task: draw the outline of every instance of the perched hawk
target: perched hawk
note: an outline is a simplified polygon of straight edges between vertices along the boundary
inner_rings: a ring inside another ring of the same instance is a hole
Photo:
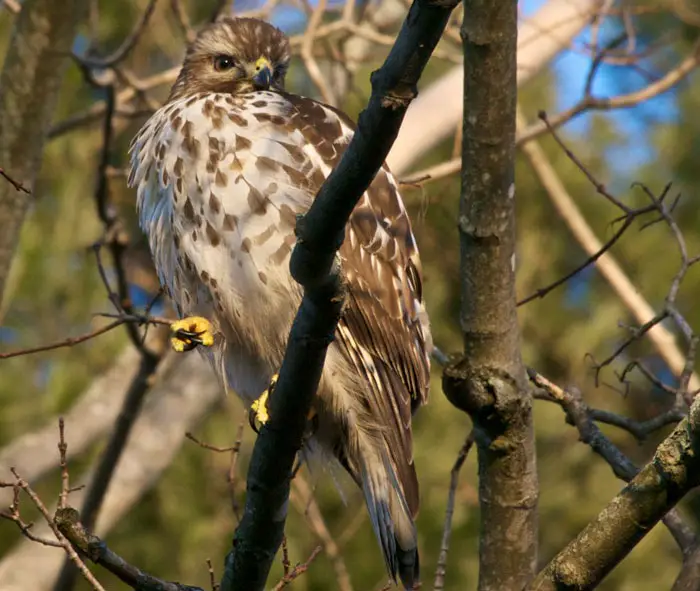
[[[344,114],[317,101],[288,93],[282,88],[290,59],[290,43],[281,31],[259,19],[227,18],[206,27],[190,47],[166,105],[150,118],[132,142],[130,185],[137,187],[140,222],[147,235],[160,278],[182,316],[196,317],[181,322],[208,338],[206,353],[227,384],[250,406],[264,391],[281,365],[291,324],[301,300],[301,291],[290,275],[288,262],[295,240],[296,215],[307,211],[325,178],[338,163],[353,134],[353,124]],[[418,554],[414,520],[419,504],[418,484],[413,462],[411,420],[413,412],[428,399],[430,334],[422,299],[420,262],[410,223],[392,174],[383,166],[353,212],[339,253],[349,298],[327,357],[314,407],[317,417],[315,432],[304,449],[340,463],[363,490],[372,523],[390,574],[410,588],[418,578]]]

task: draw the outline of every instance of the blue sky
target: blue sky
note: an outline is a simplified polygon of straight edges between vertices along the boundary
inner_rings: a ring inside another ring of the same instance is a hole
[[[673,91],[654,98],[637,107],[608,113],[608,119],[614,123],[626,140],[620,145],[608,149],[607,154],[616,172],[623,176],[632,174],[637,167],[656,158],[653,145],[648,138],[651,123],[672,120],[677,114]],[[580,100],[590,65],[590,57],[580,52],[568,50],[563,52],[554,60],[552,67],[556,76],[558,89],[557,112],[570,107]],[[597,75],[593,90],[596,96],[611,96],[632,91],[649,83],[639,75],[627,68],[602,65]],[[305,17],[303,11],[287,6],[280,6],[272,16],[277,25],[289,31],[303,25]],[[566,125],[566,133],[585,134],[590,126],[591,115],[583,114]],[[526,17],[535,13],[548,0],[521,0],[519,6],[521,13]],[[600,37],[602,43],[620,33],[611,26],[603,26]],[[590,38],[590,31],[586,30],[576,40],[576,45],[581,46]],[[316,0],[310,0],[313,6]]]
[[[648,139],[651,124],[675,119],[678,114],[674,92],[670,91],[647,101],[640,105],[629,109],[613,111],[606,114],[628,140],[623,145],[611,148],[608,152],[613,168],[621,174],[630,173],[638,166],[654,159],[655,153],[652,143]],[[590,65],[590,57],[579,52],[569,50],[561,53],[554,61],[552,66],[556,76],[558,89],[558,99],[557,110],[563,110],[576,104],[581,98]],[[602,65],[597,75],[593,90],[594,95],[604,97],[630,92],[648,84],[640,75],[627,68]],[[584,134],[588,129],[592,116],[584,114],[566,125],[566,132]],[[535,13],[548,0],[521,0],[520,7],[522,14],[527,17]],[[620,33],[611,26],[603,26],[599,37],[603,43]],[[585,30],[574,42],[580,46],[590,39],[590,30]]]

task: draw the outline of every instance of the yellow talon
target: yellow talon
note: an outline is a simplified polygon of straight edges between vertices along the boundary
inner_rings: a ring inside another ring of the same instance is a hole
[[[279,375],[275,373],[271,379],[268,387],[251,405],[248,416],[251,428],[257,433],[259,433],[259,425],[262,426],[269,420],[270,416],[268,408],[268,401],[270,396],[274,390],[278,381]],[[307,415],[307,419],[310,427],[309,435],[314,434],[318,427],[318,415],[316,409],[312,406]]]
[[[269,419],[269,413],[267,407],[268,398],[274,389],[278,379],[278,374],[274,374],[271,379],[268,387],[252,404],[249,413],[249,422],[253,430],[257,433],[259,429],[256,422],[263,426]]]
[[[191,317],[187,317],[172,323],[170,327],[171,333],[171,348],[177,352],[189,351],[200,345],[209,347],[214,344],[213,328],[211,324],[206,318],[195,316]]]
[[[254,401],[251,407],[251,411],[253,412],[255,417],[261,424],[265,424],[269,419],[269,414],[266,406],[269,393],[267,389],[259,398]]]

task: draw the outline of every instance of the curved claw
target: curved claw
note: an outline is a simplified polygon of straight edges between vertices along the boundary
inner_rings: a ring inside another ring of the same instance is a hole
[[[261,426],[265,424],[270,418],[268,407],[268,401],[276,386],[279,376],[275,373],[272,377],[268,387],[252,404],[248,412],[248,420],[251,427],[256,434],[259,434]],[[306,438],[311,437],[315,434],[318,428],[319,418],[316,410],[312,407],[307,416],[308,426],[308,431],[305,436]]]
[[[265,424],[269,419],[269,414],[267,406],[268,399],[274,390],[278,379],[278,374],[274,374],[271,379],[267,388],[251,405],[248,415],[249,423],[252,429],[259,434],[258,422],[261,425]]]
[[[184,352],[192,350],[199,345],[206,346],[212,346],[214,343],[213,331],[211,323],[204,317],[187,317],[172,323],[170,327],[171,333],[171,347],[178,352]]]
[[[270,392],[270,388],[267,388],[260,397],[253,402],[248,414],[249,424],[254,431],[259,434],[259,428],[256,424],[264,425],[269,419],[269,414],[267,408],[267,400]]]

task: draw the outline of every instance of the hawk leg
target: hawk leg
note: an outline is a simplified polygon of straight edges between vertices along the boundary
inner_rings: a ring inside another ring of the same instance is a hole
[[[187,317],[172,323],[170,327],[171,335],[171,348],[177,352],[182,352],[189,351],[200,345],[208,347],[214,345],[214,339],[212,325],[206,318],[194,316],[192,317]]]

